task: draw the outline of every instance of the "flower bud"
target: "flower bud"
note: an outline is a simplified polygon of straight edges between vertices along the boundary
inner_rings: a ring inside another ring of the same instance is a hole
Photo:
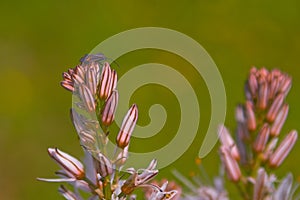
[[[287,118],[287,116],[289,111],[289,107],[286,103],[285,106],[284,104],[280,111],[277,115],[273,124],[271,128],[271,135],[274,136],[278,136]]]
[[[220,124],[218,131],[219,137],[222,144],[223,145],[227,147],[230,151],[232,156],[236,159],[238,160],[240,157],[238,149],[227,128],[225,126],[221,125]]]
[[[102,117],[101,118],[102,122],[104,125],[108,126],[113,122],[115,113],[117,107],[118,101],[118,93],[117,91],[113,91],[109,98],[107,100],[104,109],[102,113]]]
[[[269,163],[271,167],[277,167],[281,165],[281,164],[288,155],[295,144],[295,143],[297,139],[298,135],[297,131],[293,130],[286,136],[279,146],[271,156],[270,155]]]
[[[113,70],[111,70],[109,63],[105,62],[103,67],[101,77],[100,84],[99,95],[100,99],[106,100],[110,95],[112,91],[113,90],[114,90],[116,86],[117,76],[116,72]]]
[[[123,120],[119,133],[117,137],[116,142],[119,147],[123,149],[124,148],[129,144],[130,138],[136,124],[138,116],[138,110],[136,105],[135,104],[131,106],[131,107]]]
[[[255,143],[253,145],[254,150],[257,152],[262,152],[265,148],[266,145],[269,138],[270,133],[270,129],[268,125],[269,124],[264,124],[260,131],[259,132],[256,139]]]
[[[221,146],[220,148],[220,152],[222,157],[222,161],[226,169],[227,173],[229,179],[234,182],[238,182],[241,176],[241,172],[237,162],[232,156],[228,148],[224,146]]]
[[[82,101],[86,108],[89,112],[93,112],[95,109],[95,101],[93,96],[91,92],[87,86],[83,84],[82,84],[80,85],[79,86],[79,93]]]
[[[84,169],[84,168],[81,162],[68,154],[61,151],[56,148],[49,148],[48,151],[49,155],[55,160],[70,177],[74,177],[78,179],[80,179],[84,177],[85,176]]]
[[[249,101],[247,101],[245,107],[246,111],[247,121],[248,128],[250,131],[254,131],[256,128],[257,127],[255,114],[254,112],[252,103]]]
[[[274,100],[268,112],[266,118],[269,120],[267,121],[273,122],[275,119],[283,104],[284,99],[284,95],[283,94],[279,94]]]

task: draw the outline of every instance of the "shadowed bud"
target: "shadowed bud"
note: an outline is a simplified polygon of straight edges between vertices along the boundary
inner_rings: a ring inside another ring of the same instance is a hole
[[[113,168],[111,163],[109,159],[103,155],[104,154],[99,153],[97,158],[98,162],[98,166],[96,166],[97,170],[97,172],[102,176],[100,177],[105,177],[112,174],[113,172]]]
[[[289,109],[289,107],[286,103],[281,109],[279,113],[277,115],[273,124],[271,128],[271,135],[274,136],[278,136],[287,118],[288,113]]]
[[[245,115],[244,110],[242,105],[238,105],[236,108],[235,115],[235,119],[236,117],[237,122],[244,123],[245,121]]]
[[[227,173],[229,179],[234,182],[238,182],[241,176],[241,172],[237,162],[232,156],[228,148],[224,146],[221,146],[220,148],[221,158],[222,156],[222,161],[226,169]]]
[[[254,131],[255,130],[257,125],[256,124],[256,119],[255,114],[253,110],[253,106],[251,102],[250,101],[246,101],[246,105],[245,106],[246,110],[247,122],[248,128],[250,131]]]
[[[256,140],[253,146],[253,147],[256,152],[262,152],[265,148],[266,145],[269,138],[270,133],[270,129],[268,125],[269,124],[264,124],[257,136]]]
[[[241,158],[240,157],[237,147],[228,130],[225,126],[221,125],[220,125],[218,129],[218,132],[220,140],[223,146],[227,147],[230,151],[233,158],[237,159]]]
[[[266,117],[269,122],[273,122],[275,119],[279,111],[283,104],[284,99],[284,95],[283,94],[279,94],[274,100],[268,112]]]
[[[118,93],[117,91],[113,91],[109,98],[107,100],[104,109],[102,113],[102,119],[101,117],[102,122],[104,125],[108,126],[113,122],[118,102]]]
[[[254,74],[250,74],[249,77],[248,82],[248,86],[253,98],[255,98],[257,95],[258,85],[257,80]]]
[[[118,135],[116,141],[117,145],[121,148],[124,148],[129,144],[130,138],[136,124],[138,116],[138,110],[136,105],[135,104],[131,106],[131,107],[124,118]]]
[[[73,157],[68,154],[61,151],[56,148],[48,148],[48,152],[49,154],[62,168],[70,177],[74,177],[78,179],[79,179],[83,178],[85,174],[84,172],[84,168],[80,161]]]
[[[106,100],[110,95],[112,91],[114,88],[115,83],[117,78],[116,72],[113,70],[111,70],[109,63],[105,62],[103,67],[101,77],[100,84],[99,95],[100,99]]]
[[[271,156],[269,160],[269,163],[271,167],[276,167],[280,166],[283,161],[288,155],[293,147],[297,139],[298,135],[297,131],[294,130],[290,132],[281,143],[279,146]]]
[[[79,85],[79,93],[84,105],[85,105],[86,109],[90,112],[93,112],[95,109],[95,104],[93,96],[91,92],[87,86],[83,84]]]
[[[86,76],[86,82],[87,86],[91,92],[93,96],[95,93],[96,95],[97,83],[97,75],[96,66],[91,66],[87,69]]]
[[[265,190],[265,182],[269,180],[267,180],[267,175],[264,169],[262,168],[261,167],[258,171],[257,176],[255,183],[254,188],[253,200],[264,200],[265,198],[266,191]]]
[[[257,107],[261,110],[265,110],[267,106],[269,97],[268,94],[268,86],[267,82],[264,82],[260,83],[258,90],[258,96]]]

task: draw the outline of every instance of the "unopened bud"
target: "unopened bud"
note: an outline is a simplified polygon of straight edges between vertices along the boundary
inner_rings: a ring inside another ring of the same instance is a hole
[[[271,156],[269,160],[269,163],[271,167],[277,167],[281,165],[281,164],[288,155],[295,144],[295,143],[297,139],[298,135],[297,131],[293,130],[286,136],[279,146]]]
[[[129,110],[124,118],[118,135],[116,141],[117,144],[120,148],[124,148],[129,144],[130,138],[136,124],[138,116],[138,110],[136,105],[134,104]]]
[[[62,168],[70,177],[74,177],[78,179],[79,179],[83,178],[85,174],[84,172],[84,168],[81,162],[68,154],[61,151],[56,148],[49,148],[48,151],[49,154]]]
[[[102,113],[102,115],[101,119],[103,124],[107,126],[108,126],[113,122],[117,106],[118,102],[118,93],[117,91],[113,91],[109,98],[107,100],[104,109]]]

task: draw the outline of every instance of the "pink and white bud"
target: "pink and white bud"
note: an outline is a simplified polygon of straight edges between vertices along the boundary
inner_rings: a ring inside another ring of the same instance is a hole
[[[232,157],[238,160],[240,159],[240,155],[237,147],[228,130],[225,126],[221,125],[220,125],[218,129],[218,132],[220,140],[223,146],[227,147],[230,150]]]
[[[75,177],[77,179],[82,179],[85,175],[84,168],[81,162],[68,154],[61,151],[56,148],[48,148],[48,152],[51,157],[58,163],[67,174],[67,175],[71,177]]]
[[[262,152],[265,148],[269,138],[270,133],[270,129],[268,124],[265,123],[259,132],[256,139],[254,144],[253,147],[256,152]]]
[[[265,195],[267,191],[265,191],[265,184],[268,180],[267,179],[267,175],[264,169],[262,168],[261,167],[258,171],[256,180],[254,186],[253,199],[256,200],[261,200],[265,199]]]
[[[280,110],[283,104],[284,100],[284,96],[283,94],[279,94],[274,100],[268,112],[266,117],[269,122],[273,122],[278,114],[278,113]]]
[[[92,95],[95,95],[96,94],[97,86],[97,73],[95,68],[92,64],[92,66],[88,67],[86,74],[86,84],[89,89],[90,90]]]
[[[248,82],[248,86],[252,95],[252,97],[256,97],[257,95],[258,85],[256,77],[254,74],[250,74],[249,77]]]
[[[64,80],[60,82],[61,86],[68,90],[69,91],[74,92],[74,83],[72,81],[66,80]]]
[[[109,126],[113,122],[117,106],[118,102],[118,93],[117,91],[113,91],[109,98],[107,100],[105,104],[104,111],[103,109],[101,120],[104,125]]]
[[[113,70],[111,70],[109,63],[105,62],[103,67],[101,77],[100,84],[99,95],[100,99],[106,100],[110,95],[113,89],[113,85],[116,80],[116,72]]]
[[[228,148],[224,146],[222,146],[221,145],[220,150],[222,161],[224,165],[227,172],[228,177],[231,181],[236,182],[238,182],[239,181],[241,176],[241,172],[237,162],[232,156]]]
[[[89,112],[93,112],[95,109],[95,100],[90,90],[86,85],[82,84],[80,85],[79,86],[79,93],[82,101],[86,108]]]
[[[116,141],[117,144],[120,148],[124,148],[129,144],[130,138],[136,124],[138,117],[138,110],[136,105],[135,104],[131,106],[131,107],[124,118],[118,135]]]
[[[257,107],[261,110],[265,110],[268,104],[268,98],[269,100],[268,91],[269,93],[268,89],[268,85],[267,82],[263,82],[259,84],[258,92],[258,96]]]
[[[277,115],[273,124],[271,127],[271,131],[270,131],[272,136],[278,136],[287,118],[287,116],[289,111],[289,107],[286,103],[285,106],[284,104],[280,111]]]
[[[275,151],[270,157],[269,161],[269,165],[272,167],[277,167],[281,165],[284,160],[289,154],[291,150],[295,144],[297,140],[298,136],[298,134],[296,130],[293,130],[286,136],[279,146]]]
[[[248,128],[250,131],[254,131],[256,128],[257,127],[255,114],[253,109],[253,105],[250,101],[246,101],[245,107],[246,111],[247,122]]]

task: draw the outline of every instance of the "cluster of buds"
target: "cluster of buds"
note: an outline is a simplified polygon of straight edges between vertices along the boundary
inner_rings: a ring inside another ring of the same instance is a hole
[[[63,73],[63,77],[62,86],[73,93],[73,107],[71,110],[71,118],[80,140],[81,145],[85,152],[85,159],[83,164],[77,159],[55,148],[48,148],[49,155],[58,163],[62,170],[55,173],[61,178],[55,179],[47,179],[39,178],[39,180],[51,182],[66,182],[73,186],[75,190],[71,191],[64,186],[59,187],[59,191],[67,200],[78,200],[82,199],[80,191],[84,191],[90,194],[89,199],[114,200],[135,199],[134,190],[141,187],[147,187],[152,189],[150,200],[158,200],[171,199],[178,193],[174,190],[170,191],[165,191],[168,182],[162,187],[147,183],[157,175],[156,164],[156,160],[152,161],[148,168],[136,170],[132,168],[122,171],[122,169],[127,159],[130,139],[138,118],[138,109],[135,104],[131,106],[124,118],[118,134],[116,138],[116,145],[113,152],[109,152],[108,142],[111,124],[114,122],[115,114],[118,102],[117,79],[117,72],[111,68],[105,57],[101,54],[88,55],[81,59],[79,65]]]
[[[236,133],[236,141],[234,141],[226,127],[221,125],[218,132],[221,144],[220,150],[221,160],[226,170],[229,180],[237,184],[241,184],[245,187],[239,187],[241,193],[245,199],[268,199],[271,195],[276,193],[273,184],[276,179],[273,175],[267,176],[266,169],[271,170],[280,166],[289,154],[296,142],[298,135],[297,131],[291,130],[277,146],[282,128],[287,118],[289,105],[284,101],[291,87],[291,78],[286,74],[276,69],[269,71],[265,68],[259,69],[253,67],[250,71],[249,77],[245,85],[246,101],[244,105],[237,106],[236,113],[237,126]],[[248,193],[250,187],[254,187],[252,195]]]

